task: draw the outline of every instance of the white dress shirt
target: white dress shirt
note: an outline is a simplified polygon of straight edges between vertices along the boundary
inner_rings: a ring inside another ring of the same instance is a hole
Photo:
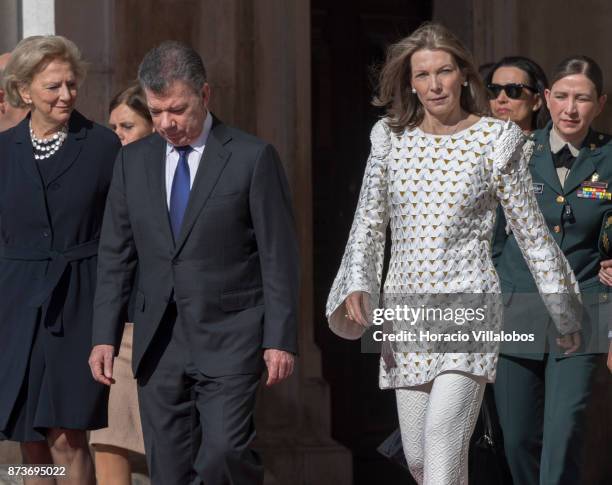
[[[212,115],[208,112],[204,122],[203,128],[201,133],[195,141],[190,144],[192,150],[188,153],[187,157],[190,173],[190,189],[192,188],[205,147],[212,125]],[[166,148],[166,159],[165,176],[166,184],[167,206],[170,207],[170,201],[173,178],[179,161],[179,154],[173,145],[167,143]]]
[[[584,140],[584,139],[577,145],[565,141],[559,134],[554,126],[550,129],[549,140],[552,153],[555,154],[562,150],[566,144],[567,145],[573,157],[579,157],[580,148]]]
[[[549,141],[552,153],[555,154],[562,150],[567,145],[571,155],[575,158],[579,156],[580,148],[584,140],[577,145],[565,141],[558,133],[555,127],[553,126],[550,131],[549,137]],[[561,166],[556,168],[557,173],[562,187],[563,187],[570,170],[565,167]]]

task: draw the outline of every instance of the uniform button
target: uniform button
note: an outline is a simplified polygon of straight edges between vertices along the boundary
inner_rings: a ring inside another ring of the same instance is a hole
[[[44,238],[50,237],[49,236],[49,232],[45,231],[42,234]]]
[[[556,202],[560,204],[565,202],[565,198],[563,196],[559,195],[558,197],[557,195]]]
[[[557,226],[554,226],[553,231],[556,233],[560,233],[561,231],[561,227],[559,225],[555,225]]]

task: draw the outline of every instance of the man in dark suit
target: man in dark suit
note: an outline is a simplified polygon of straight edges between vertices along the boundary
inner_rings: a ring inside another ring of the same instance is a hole
[[[100,245],[93,342],[90,364],[95,379],[109,385],[112,381],[112,360],[118,346],[137,263],[140,271],[134,313],[133,371],[138,381],[145,444],[152,483],[164,485],[194,483],[210,485],[263,483],[263,466],[249,445],[254,437],[253,412],[257,387],[265,362],[269,386],[291,375],[297,346],[296,313],[298,289],[298,257],[288,185],[278,155],[271,145],[220,122],[208,112],[210,92],[202,59],[194,50],[176,42],[165,42],[145,55],[139,69],[139,80],[145,91],[156,133],[120,150],[108,198]]]

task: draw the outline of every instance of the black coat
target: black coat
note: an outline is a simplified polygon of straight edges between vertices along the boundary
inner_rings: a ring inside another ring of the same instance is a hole
[[[14,128],[0,134],[0,295],[0,405],[0,431],[5,429],[27,371],[30,352],[37,329],[43,342],[46,377],[53,404],[54,425],[84,429],[104,426],[106,419],[105,388],[92,379],[88,365],[92,330],[92,313],[96,276],[96,255],[106,198],[112,175],[113,162],[120,147],[119,140],[111,131],[84,118],[74,111],[69,122],[69,133],[59,153],[50,160],[50,170],[43,179],[33,156],[27,118]]]
[[[200,371],[209,376],[259,372],[263,367],[262,350],[269,347],[297,353],[298,256],[290,196],[282,165],[274,148],[258,139],[215,120],[196,175],[178,240],[174,242],[168,217],[165,181],[166,142],[158,135],[154,134],[122,148],[119,154],[109,195],[100,245],[93,343],[119,345],[123,319],[131,290],[135,264],[139,267],[139,285],[135,301],[133,357],[133,368],[136,376],[170,300],[175,299],[179,315],[186,323],[191,354]]]

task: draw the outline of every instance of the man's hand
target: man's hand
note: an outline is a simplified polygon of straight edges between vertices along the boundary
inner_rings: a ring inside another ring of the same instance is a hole
[[[266,386],[271,386],[287,378],[292,374],[294,367],[294,355],[285,351],[274,349],[266,349],[263,356],[268,372],[268,378],[266,382]]]
[[[568,355],[577,351],[581,344],[581,336],[579,330],[562,336],[557,338],[557,345],[563,349],[565,349],[564,355]]]
[[[608,259],[600,262],[600,266],[599,277],[601,283],[608,286],[612,286],[612,259]]]
[[[106,385],[110,385],[115,382],[112,378],[113,372],[114,350],[114,346],[110,345],[95,345],[92,350],[89,359],[89,365],[93,377],[96,381]]]

